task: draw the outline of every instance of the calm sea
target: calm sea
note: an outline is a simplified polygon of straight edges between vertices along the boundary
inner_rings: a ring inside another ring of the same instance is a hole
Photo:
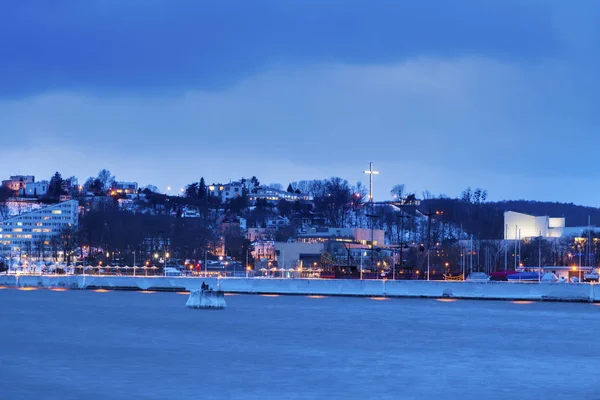
[[[192,310],[185,308],[186,295],[170,293],[67,291],[1,289],[0,294],[0,399],[436,399],[600,399],[600,341],[600,307],[591,304],[527,303],[458,300],[453,302],[419,299],[385,299],[290,296],[226,296],[228,308],[222,311]]]

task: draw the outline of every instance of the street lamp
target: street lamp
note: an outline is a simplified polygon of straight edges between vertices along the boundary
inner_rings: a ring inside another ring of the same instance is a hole
[[[361,256],[360,273],[360,278],[362,281],[363,277],[363,256],[367,256],[367,252],[365,251],[366,252],[361,252]]]
[[[167,251],[165,254],[165,256],[163,260],[163,272],[166,277],[166,265],[167,257],[168,259],[170,255]]]

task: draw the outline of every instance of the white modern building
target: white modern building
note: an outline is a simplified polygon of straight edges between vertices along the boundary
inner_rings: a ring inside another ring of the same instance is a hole
[[[275,242],[274,245],[275,255],[278,267],[287,269],[292,268],[297,268],[301,259],[305,257],[320,257],[325,249],[324,243],[312,243],[290,242]]]
[[[29,252],[36,253],[43,253],[51,244],[52,237],[60,235],[63,230],[70,227],[77,227],[78,223],[78,202],[75,200],[68,201],[44,207],[0,221],[0,254],[6,257],[20,256]]]
[[[565,218],[554,218],[546,216],[534,216],[522,213],[511,211],[504,212],[504,240],[513,240],[540,237],[546,238],[577,237],[583,236],[586,231],[600,232],[600,227],[592,226],[566,226]]]
[[[547,216],[534,216],[522,213],[511,211],[504,212],[504,240],[510,240],[523,239],[536,237],[553,238],[559,238],[563,236],[565,228],[565,218],[554,218]]]

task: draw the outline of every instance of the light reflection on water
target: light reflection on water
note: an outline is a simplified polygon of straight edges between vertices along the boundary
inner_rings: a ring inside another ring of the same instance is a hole
[[[439,299],[435,299],[440,302],[445,302],[447,303],[452,302],[456,302],[457,300],[458,299],[446,298],[437,298]]]

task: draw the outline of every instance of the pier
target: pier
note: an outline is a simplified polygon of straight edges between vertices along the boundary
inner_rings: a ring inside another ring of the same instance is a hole
[[[369,280],[321,279],[238,278],[156,277],[62,275],[10,275],[0,275],[0,286],[13,287],[83,289],[178,291],[188,291],[200,288],[203,282],[226,293],[253,294],[306,295],[425,298],[445,298],[491,300],[517,300],[583,302],[600,302],[600,290],[595,290],[596,283],[571,283],[503,282],[433,281]]]

